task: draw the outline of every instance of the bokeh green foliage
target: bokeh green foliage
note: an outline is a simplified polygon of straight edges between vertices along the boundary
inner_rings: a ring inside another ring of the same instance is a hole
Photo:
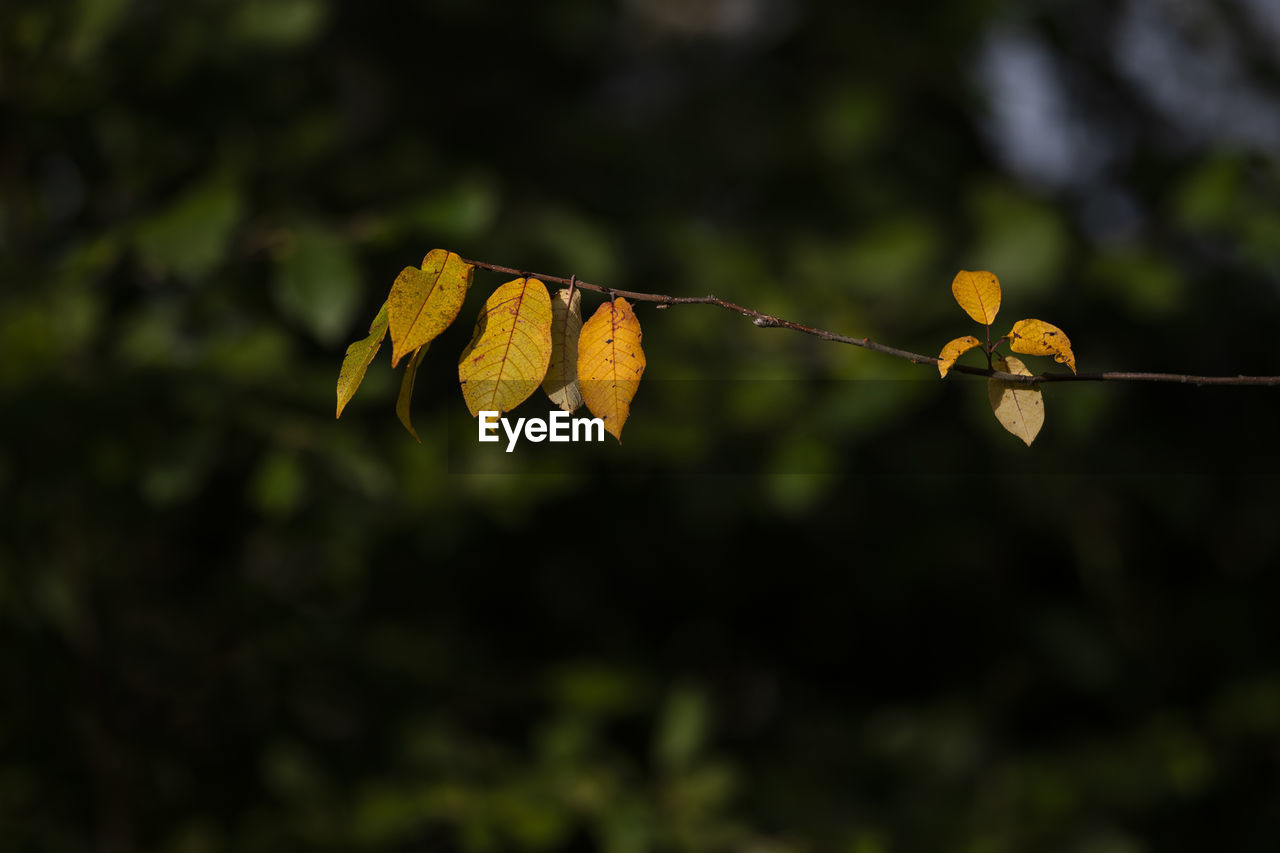
[[[397,271],[437,245],[480,259],[636,290],[720,296],[785,317],[927,353],[965,328],[946,289],[957,268],[996,270],[1011,301],[1070,330],[1081,368],[1276,374],[1278,182],[1274,157],[1220,140],[1178,146],[1119,89],[1102,117],[1132,152],[1109,177],[1137,213],[1125,229],[1090,231],[1078,188],[1048,189],[1013,177],[988,146],[971,65],[982,40],[1011,21],[1000,3],[776,4],[758,29],[727,34],[675,4],[594,2],[358,4],[311,0],[9,2],[0,10],[0,549],[0,835],[16,850],[540,849],[813,851],[1254,849],[1274,837],[1280,677],[1270,604],[1278,598],[1273,397],[1256,389],[1052,387],[1034,456],[992,425],[981,388],[881,356],[752,325],[706,306],[640,310],[649,362],[624,443],[557,457],[482,452],[455,385],[466,322],[435,343],[417,378],[416,445],[391,415],[398,381],[382,353],[341,422],[333,422],[333,380],[346,342],[362,334]],[[1049,8],[1015,15],[1084,80],[1117,80],[1094,44],[1116,13]],[[474,317],[492,275],[462,309]]]

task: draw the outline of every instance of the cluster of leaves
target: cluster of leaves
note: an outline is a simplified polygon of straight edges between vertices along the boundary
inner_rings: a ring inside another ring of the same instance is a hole
[[[1068,337],[1058,327],[1037,319],[1021,319],[1001,338],[991,342],[991,326],[1000,308],[1001,290],[997,277],[992,272],[961,270],[952,281],[952,292],[958,304],[971,318],[986,328],[986,344],[970,334],[958,337],[945,344],[939,356],[938,367],[941,377],[945,377],[960,355],[971,349],[982,347],[987,358],[988,368],[1016,375],[1029,376],[1034,375],[1019,358],[995,354],[999,345],[1007,340],[1013,352],[1026,355],[1051,356],[1056,362],[1065,364],[1075,373],[1075,360]],[[988,396],[993,412],[1002,426],[1030,446],[1043,425],[1044,408],[1041,390],[1034,384],[1014,383],[992,377],[988,379]]]
[[[464,399],[473,417],[482,411],[510,412],[541,387],[554,404],[571,413],[584,405],[618,441],[646,364],[639,323],[629,303],[621,297],[605,302],[584,325],[581,312],[581,291],[572,286],[560,290],[552,297],[540,279],[520,277],[501,285],[488,297],[477,320],[473,336],[459,358],[458,375]],[[388,332],[392,341],[392,367],[408,356],[396,407],[397,415],[411,434],[418,438],[410,420],[410,403],[417,370],[432,341],[456,319],[472,281],[474,266],[452,252],[436,248],[426,255],[420,268],[406,267],[397,277],[386,300],[370,326],[369,336],[348,346],[337,384],[337,417],[353,397]]]
[[[628,301],[620,296],[604,303],[584,325],[581,310],[581,292],[572,282],[551,296],[541,279],[521,276],[500,286],[485,301],[471,339],[459,358],[458,375],[464,399],[473,418],[482,411],[510,412],[541,387],[554,404],[571,413],[584,405],[619,440],[646,364],[639,323]],[[455,321],[471,285],[475,266],[448,250],[434,249],[426,255],[420,268],[406,267],[397,277],[366,338],[348,346],[337,384],[337,417],[353,397],[388,332],[392,341],[392,367],[408,356],[396,406],[397,416],[417,440],[409,412],[416,372],[432,341]],[[1019,319],[1005,335],[992,342],[991,328],[1001,305],[1001,286],[993,272],[961,270],[952,281],[952,293],[960,307],[985,329],[985,343],[971,334],[955,338],[943,346],[936,365],[944,379],[962,353],[980,347],[986,356],[988,369],[1017,376],[1035,376],[1019,358],[997,354],[1005,341],[1015,354],[1048,356],[1076,371],[1070,339],[1060,328],[1038,319]],[[1003,427],[1030,446],[1044,423],[1043,396],[1035,383],[988,377],[988,398],[994,414]]]

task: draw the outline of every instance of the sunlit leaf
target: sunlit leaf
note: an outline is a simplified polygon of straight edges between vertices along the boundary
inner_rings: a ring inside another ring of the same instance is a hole
[[[447,328],[457,316],[471,283],[474,268],[465,262],[455,253],[435,248],[424,259],[421,269],[404,268],[393,284],[389,297],[389,329],[393,345],[392,362],[394,368],[401,358],[428,343]]]
[[[997,419],[1005,429],[1017,436],[1030,446],[1044,423],[1044,408],[1041,390],[1037,386],[1011,382],[990,378],[988,382],[989,401]],[[1029,376],[1033,375],[1021,360],[1011,356],[1006,359],[996,358],[992,362],[996,370],[1013,374]]]
[[[1075,373],[1075,361],[1070,342],[1066,335],[1057,327],[1036,319],[1025,319],[1017,322],[1009,333],[1010,347],[1016,353],[1044,356],[1048,355],[1053,357],[1056,362],[1065,364]]]
[[[601,306],[582,328],[579,343],[577,370],[584,400],[591,413],[604,421],[605,429],[619,439],[646,364],[645,356],[641,347],[642,334],[639,322],[628,302],[620,297]]]
[[[350,345],[346,352],[337,384],[337,409],[335,417],[339,417],[347,404],[354,395],[362,381],[369,365],[377,353],[388,329],[388,306],[385,301],[372,323],[367,337]]]
[[[577,367],[578,343],[582,326],[581,307],[581,291],[574,289],[571,297],[568,287],[559,290],[552,300],[552,352],[549,366],[541,387],[552,401],[564,411],[573,412],[584,403],[578,380]]]
[[[416,351],[406,365],[396,405],[396,413],[400,421],[413,437],[421,443],[421,440],[412,425],[411,420],[411,400],[418,367],[430,345],[426,344]]]
[[[972,348],[980,346],[981,342],[975,336],[967,335],[949,341],[940,351],[938,367],[940,376],[944,378],[959,356]]]
[[[957,302],[975,321],[989,326],[996,316],[1000,307],[1001,293],[999,281],[993,273],[986,271],[968,271],[962,270],[954,277],[952,291]]]
[[[552,315],[551,301],[545,285],[536,278],[519,278],[500,286],[487,300],[478,319],[471,341],[463,352],[459,362],[459,378],[466,403],[473,417],[483,410],[510,411],[522,402],[539,387],[547,371],[552,351],[551,331]]]

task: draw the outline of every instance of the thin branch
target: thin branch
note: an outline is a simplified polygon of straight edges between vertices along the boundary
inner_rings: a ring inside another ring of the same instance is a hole
[[[716,306],[750,318],[758,328],[787,328],[825,340],[864,348],[919,364],[938,364],[939,358],[895,348],[869,339],[848,336],[790,321],[710,295],[698,297],[683,297],[623,290],[589,283],[575,277],[567,278],[524,271],[481,261],[467,259],[464,263],[491,271],[550,282],[643,302],[656,303],[660,310],[672,305],[707,304]],[[1028,376],[957,364],[950,367],[950,372],[990,377],[1014,384],[1036,384],[1044,382],[1104,381],[1144,382],[1231,386],[1280,386],[1280,376],[1199,376],[1167,373],[1109,372],[1086,374],[1064,373],[1045,373]]]

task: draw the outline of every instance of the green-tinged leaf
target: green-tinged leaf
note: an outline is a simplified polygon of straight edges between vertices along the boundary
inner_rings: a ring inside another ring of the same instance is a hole
[[[359,267],[354,253],[339,235],[320,226],[304,225],[292,231],[292,238],[280,257],[276,268],[274,296],[283,313],[300,324],[322,343],[331,344],[340,340],[358,306],[361,291]]]
[[[1037,386],[1011,382],[990,378],[988,382],[989,402],[996,417],[1003,427],[1021,439],[1030,447],[1044,423],[1044,408],[1041,390]],[[1011,356],[1006,359],[995,358],[992,363],[996,370],[1008,373],[1029,376],[1033,375],[1021,360]]]
[[[955,276],[952,286],[953,295],[958,303],[976,322],[989,325],[993,322],[999,310],[1001,299],[1001,289],[997,277],[989,271],[968,271],[962,270]]]
[[[385,301],[372,323],[367,337],[350,345],[346,352],[337,384],[337,409],[335,417],[339,417],[347,404],[352,398],[362,381],[369,365],[377,353],[388,329],[388,306]]]
[[[396,413],[400,421],[413,437],[420,443],[422,442],[411,423],[411,401],[417,369],[430,345],[425,344],[415,352],[406,365],[396,405]]]
[[[269,451],[249,480],[247,495],[249,501],[262,515],[283,518],[293,515],[307,497],[307,483],[305,470],[294,453],[277,450]]]
[[[685,770],[694,764],[705,743],[709,720],[709,709],[705,693],[689,685],[674,688],[667,698],[655,737],[654,750],[655,756],[662,765],[670,769]]]
[[[536,278],[519,278],[502,285],[488,298],[477,321],[472,339],[461,355],[459,363],[459,378],[464,398],[473,417],[483,410],[505,412],[515,408],[539,387],[547,371],[552,349],[551,331],[552,315],[551,301],[545,285]]]
[[[447,328],[457,316],[471,283],[474,269],[455,253],[435,248],[424,259],[421,269],[405,268],[396,279],[389,296],[389,329],[393,345],[392,362],[394,368],[401,358],[428,343]]]
[[[230,33],[235,39],[257,47],[285,50],[304,44],[321,31],[330,10],[324,0],[260,0],[239,6],[231,24]]]
[[[605,429],[619,440],[622,429],[629,415],[630,404],[638,388],[647,361],[641,346],[641,327],[630,305],[625,299],[619,297],[610,302],[604,303],[584,325],[580,337],[577,369],[584,400],[591,413],[604,421]]]
[[[547,372],[542,384],[543,390],[556,405],[568,412],[572,412],[584,404],[577,372],[578,343],[582,326],[581,305],[581,291],[574,289],[571,298],[569,288],[559,290],[551,302],[553,315],[552,322],[552,352]]]
[[[184,277],[195,278],[205,275],[225,259],[234,229],[241,219],[245,205],[239,187],[229,179],[219,176],[191,190],[168,207],[140,223],[135,233],[136,246],[143,260],[153,268]]]
[[[1056,362],[1065,364],[1075,373],[1075,361],[1070,342],[1066,335],[1057,327],[1036,319],[1025,319],[1017,322],[1008,334],[1012,351],[1022,354],[1045,356],[1052,356]]]
[[[967,335],[949,341],[942,349],[939,358],[938,369],[942,378],[944,378],[959,356],[972,348],[980,346],[981,342],[975,336]]]

